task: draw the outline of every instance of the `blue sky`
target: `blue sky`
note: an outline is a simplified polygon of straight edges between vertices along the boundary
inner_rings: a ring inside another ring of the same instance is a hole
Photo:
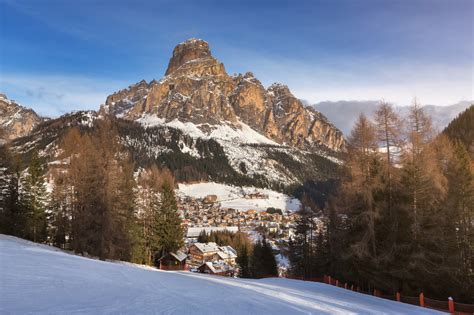
[[[45,115],[55,116],[75,109],[97,109],[109,94],[144,79],[162,78],[174,46],[185,39],[193,37],[202,38],[209,42],[214,56],[224,63],[229,74],[251,71],[267,86],[274,82],[286,83],[296,96],[313,103],[329,100],[377,100],[382,98],[399,105],[408,105],[415,96],[424,104],[446,105],[473,98],[473,76],[474,42],[473,38],[474,0],[418,0],[277,1],[202,1],[0,0],[0,91]]]

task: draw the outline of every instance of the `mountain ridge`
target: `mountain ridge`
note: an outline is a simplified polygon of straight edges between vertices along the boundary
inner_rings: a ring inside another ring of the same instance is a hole
[[[25,107],[8,98],[5,94],[0,94],[0,129],[2,130],[2,134],[0,134],[0,140],[9,141],[19,137],[25,136],[31,132],[37,125],[46,120],[46,118],[39,116],[35,111],[30,108]]]
[[[199,39],[190,39],[176,46],[174,50],[164,77],[158,81],[154,80],[149,83],[143,80],[131,86],[110,95],[100,110],[127,119],[136,120],[145,114],[152,114],[162,118],[167,122],[177,119],[182,122],[191,122],[203,129],[211,129],[215,126],[223,123],[235,128],[240,128],[240,122],[244,123],[271,140],[283,145],[287,145],[306,150],[311,150],[315,147],[325,146],[330,150],[341,151],[344,147],[345,141],[341,132],[321,114],[310,107],[306,106],[290,92],[287,86],[280,84],[273,84],[266,89],[250,72],[233,76],[228,75],[223,64],[212,56],[208,43]],[[209,126],[202,127],[205,123]]]

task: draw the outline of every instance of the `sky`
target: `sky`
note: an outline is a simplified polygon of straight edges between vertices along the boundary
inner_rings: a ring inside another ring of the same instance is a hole
[[[342,0],[306,1],[252,0],[151,1],[137,0],[0,0],[0,93],[47,116],[56,116],[78,109],[98,109],[108,95],[141,80],[159,79],[163,76],[173,49],[178,43],[193,37],[208,40],[213,55],[224,64],[229,74],[251,72],[266,86],[276,81],[288,85],[295,96],[310,103],[344,100],[377,100],[384,99],[397,105],[408,105],[415,96],[422,104],[449,105],[462,100],[472,100],[474,87],[474,41],[473,37],[474,0]]]

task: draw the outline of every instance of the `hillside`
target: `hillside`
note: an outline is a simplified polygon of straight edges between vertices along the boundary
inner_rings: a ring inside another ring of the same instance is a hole
[[[215,136],[195,136],[196,129],[186,131],[174,124],[156,124],[154,119],[146,123],[112,118],[112,123],[118,130],[123,145],[132,154],[136,168],[147,167],[155,163],[172,171],[178,182],[210,181],[240,186],[253,186],[273,189],[291,194],[304,183],[311,181],[324,183],[335,176],[339,168],[337,154],[324,156],[326,151],[309,152],[290,147],[268,143],[243,143],[243,139],[268,139],[249,129],[238,132],[232,129],[224,129]],[[45,163],[57,163],[61,138],[70,127],[78,126],[84,132],[92,132],[97,121],[106,117],[92,111],[84,111],[69,114],[40,123],[29,135],[11,141],[12,150],[23,158],[23,165],[28,165],[30,153],[34,150],[38,150]],[[222,140],[222,137],[230,134],[238,139]],[[324,197],[317,197],[318,201],[324,202]]]
[[[105,262],[68,254],[47,246],[36,244],[13,237],[0,235],[0,313],[7,314],[157,314],[328,314],[442,314],[437,312],[402,303],[398,303],[361,294],[324,284],[274,278],[259,280],[246,280],[196,274],[185,272],[165,272],[142,266],[120,263]]]
[[[452,121],[449,124],[444,130],[443,133],[453,140],[458,140],[463,143],[468,150],[472,161],[474,158],[474,105],[471,105],[470,107],[461,113]]]
[[[247,210],[252,209],[262,211],[264,211],[271,207],[279,209],[287,209],[291,211],[299,211],[301,204],[297,198],[292,198],[284,194],[267,189],[260,189],[253,187],[238,187],[209,182],[211,183],[183,184],[179,184],[179,195],[197,198],[203,198],[210,194],[217,196],[217,202],[221,204],[222,207],[240,210]],[[259,194],[258,198],[253,198],[247,197],[251,194]]]

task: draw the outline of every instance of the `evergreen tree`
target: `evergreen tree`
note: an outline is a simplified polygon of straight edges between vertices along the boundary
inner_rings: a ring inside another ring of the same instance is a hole
[[[274,276],[278,276],[278,272],[276,260],[274,256],[270,245],[264,237],[262,240],[257,242],[254,247],[250,262],[251,268],[250,267],[252,278],[261,278]]]
[[[69,242],[71,235],[70,216],[71,216],[68,192],[68,184],[66,181],[66,176],[60,172],[56,172],[54,176],[54,184],[51,196],[50,208],[51,210],[51,225],[50,236],[54,246],[65,249],[69,248]]]
[[[251,278],[250,261],[247,247],[246,245],[242,245],[242,247],[238,250],[239,254],[236,261],[239,266],[239,277],[244,278]]]
[[[205,243],[209,242],[209,237],[206,232],[205,230],[202,230],[199,235],[197,241],[201,243]]]
[[[7,145],[0,145],[0,233],[12,235],[20,237],[25,237],[26,231],[26,214],[24,208],[20,202],[19,197],[19,189],[20,167],[19,163],[15,162]]]
[[[161,256],[167,253],[176,251],[183,246],[183,231],[181,225],[181,219],[178,212],[175,194],[171,182],[167,181],[163,185],[159,204],[155,203],[159,210],[156,214],[156,219],[154,228],[157,241],[158,256]]]
[[[32,154],[31,160],[28,169],[27,173],[22,182],[21,201],[27,212],[27,222],[26,237],[35,242],[45,242],[48,236],[47,229],[47,216],[46,209],[48,202],[48,196],[45,185],[44,171],[36,150]]]

